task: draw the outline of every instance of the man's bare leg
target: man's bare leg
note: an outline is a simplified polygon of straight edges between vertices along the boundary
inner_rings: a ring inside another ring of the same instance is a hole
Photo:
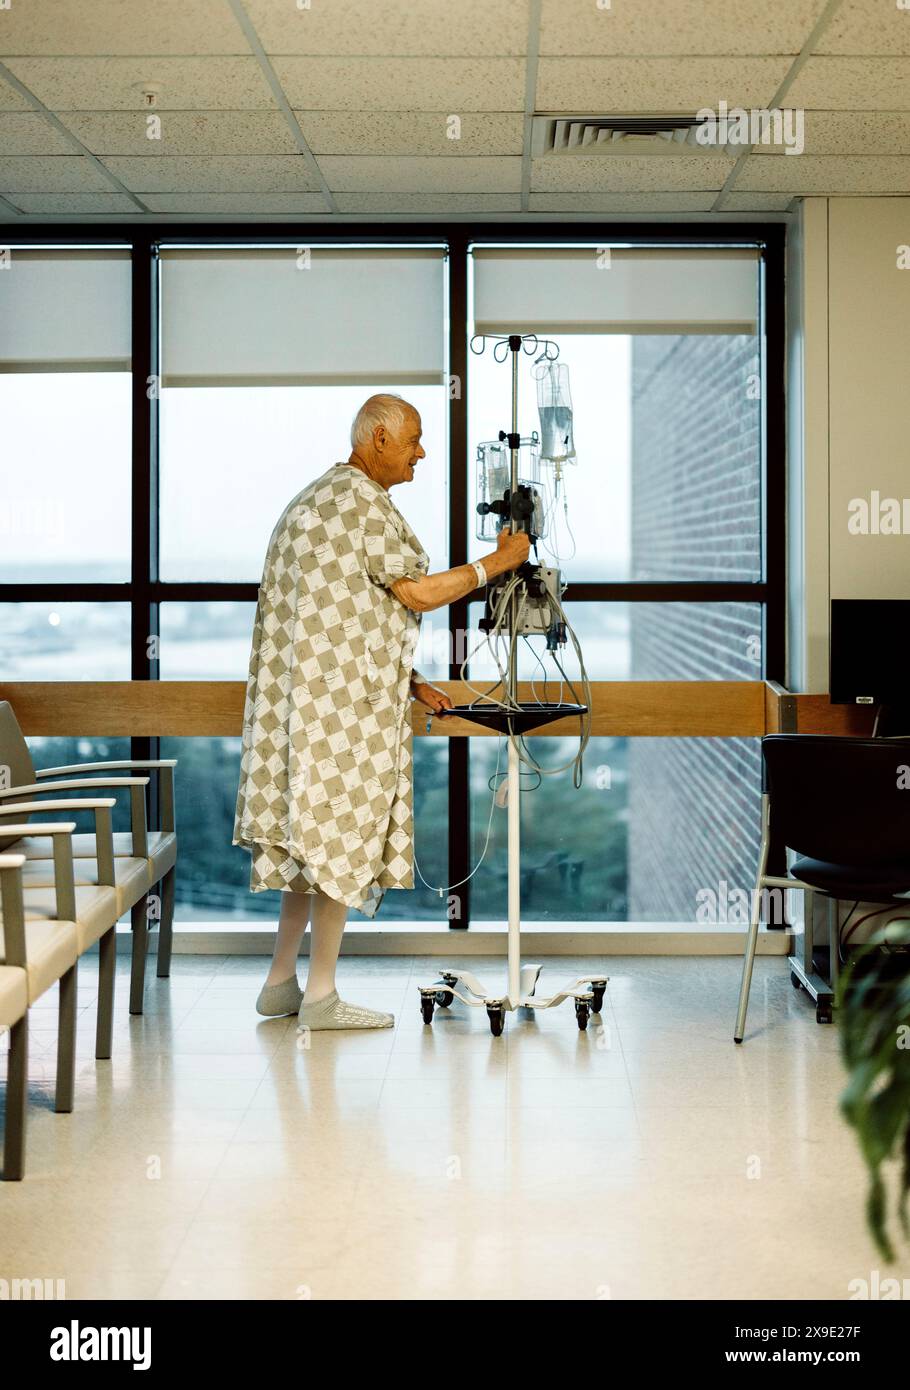
[[[312,898],[310,954],[304,999],[307,1004],[317,1003],[332,993],[336,987],[335,978],[337,962],[347,918],[348,907],[318,891]]]
[[[297,961],[300,947],[310,914],[310,906],[313,901],[312,895],[286,891],[281,894],[281,908],[272,961],[266,982],[266,987],[283,983],[296,975]]]
[[[347,1003],[338,997],[335,981],[335,973],[347,916],[347,907],[318,891],[314,896],[311,913],[311,944],[309,968],[303,1001],[299,1010],[298,1032],[392,1027],[394,1023],[394,1015]]]

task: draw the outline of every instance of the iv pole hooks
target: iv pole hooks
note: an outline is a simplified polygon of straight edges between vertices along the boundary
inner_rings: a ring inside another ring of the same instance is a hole
[[[536,360],[557,361],[560,351],[559,345],[553,340],[538,337],[535,333],[521,335],[508,335],[474,334],[469,341],[469,349],[473,355],[483,355],[488,339],[493,345],[492,349],[494,360],[498,363],[505,363],[512,348],[512,341],[517,338],[520,343],[522,352],[531,357],[541,349],[541,357]],[[474,347],[479,341],[480,347]]]
[[[423,1023],[431,1024],[436,1004],[446,1008],[457,998],[466,1005],[485,1006],[493,1036],[502,1035],[506,1012],[522,1008],[547,1009],[573,997],[578,1028],[586,1030],[590,1011],[599,1015],[608,981],[605,975],[589,975],[576,979],[549,998],[534,998],[542,965],[521,965],[520,892],[520,766],[519,733],[510,726],[508,734],[507,809],[508,870],[507,887],[508,914],[507,929],[507,987],[504,995],[490,995],[477,977],[467,970],[441,970],[439,980],[428,986],[419,986]],[[543,358],[553,361],[559,355],[558,345],[549,340],[539,340],[535,334],[496,337],[493,350],[494,359],[501,363],[511,354],[510,496],[517,494],[520,445],[518,426],[518,365],[520,351],[532,356],[544,342]],[[508,598],[510,614],[510,644],[506,701],[518,704],[518,681],[519,619],[524,599],[514,584]],[[475,335],[468,344],[476,356],[484,351],[485,335]],[[519,519],[512,514],[509,525],[513,535],[519,528]],[[479,350],[473,347],[478,336],[482,344]],[[556,350],[551,357],[546,350],[549,346]]]

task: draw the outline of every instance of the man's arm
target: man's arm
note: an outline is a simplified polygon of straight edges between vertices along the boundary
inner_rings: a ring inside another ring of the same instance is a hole
[[[479,587],[477,575],[473,564],[464,564],[442,572],[424,576],[417,580],[403,578],[392,583],[389,588],[405,606],[415,612],[428,612],[451,604]],[[512,533],[503,529],[497,539],[497,550],[480,559],[488,581],[518,567],[529,557],[529,538],[525,532]]]

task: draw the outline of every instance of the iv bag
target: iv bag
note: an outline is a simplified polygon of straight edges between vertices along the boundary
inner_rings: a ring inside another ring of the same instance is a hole
[[[476,534],[479,539],[494,540],[503,525],[508,523],[508,512],[501,507],[510,491],[511,477],[511,454],[507,443],[500,441],[487,441],[477,445],[476,481],[477,485]],[[533,504],[532,530],[539,538],[547,535],[549,510],[546,487],[539,480],[538,436],[534,431],[530,436],[521,438],[518,463],[518,484],[528,487]]]
[[[547,462],[560,463],[576,460],[573,433],[573,414],[567,365],[553,361],[538,363],[536,371],[538,408],[540,423],[540,459]]]

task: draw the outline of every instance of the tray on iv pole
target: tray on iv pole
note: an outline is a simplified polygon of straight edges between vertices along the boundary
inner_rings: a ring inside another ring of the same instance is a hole
[[[497,705],[472,705],[454,706],[442,712],[441,717],[455,716],[478,723],[501,733],[523,734],[535,728],[562,718],[584,715],[588,709],[586,705],[567,703],[526,702],[512,708],[505,709]]]
[[[601,973],[580,977],[549,997],[536,997],[536,988],[542,965],[521,963],[520,892],[520,804],[521,792],[519,738],[524,732],[557,719],[588,712],[587,705],[522,703],[517,700],[517,599],[513,596],[509,679],[503,685],[510,708],[482,704],[455,707],[445,712],[488,726],[508,735],[508,864],[507,979],[505,991],[492,992],[468,970],[443,969],[438,980],[427,986],[418,986],[424,1024],[431,1024],[436,1006],[447,1009],[457,997],[463,1004],[486,1008],[493,1036],[502,1035],[506,1012],[520,1009],[539,1010],[557,1006],[572,997],[579,1029],[586,1030],[590,1013],[600,1014],[608,978]],[[533,340],[535,352],[539,345],[536,335],[512,335],[498,341],[500,346],[507,343],[512,367],[512,433],[500,435],[510,443],[510,492],[516,496],[519,475],[518,464],[521,440],[518,428],[518,355],[526,339]],[[512,511],[512,530],[517,528],[516,512]]]

